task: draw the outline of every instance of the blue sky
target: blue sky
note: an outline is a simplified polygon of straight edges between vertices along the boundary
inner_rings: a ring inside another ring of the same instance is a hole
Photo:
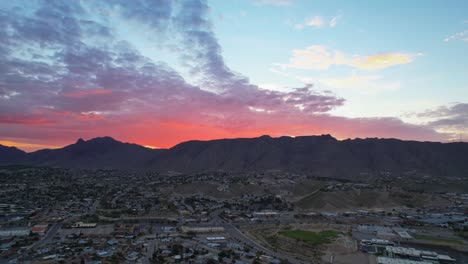
[[[209,2],[214,16],[214,28],[223,49],[224,57],[233,70],[249,77],[251,81],[259,85],[268,84],[281,89],[300,86],[301,82],[293,77],[289,78],[271,71],[275,64],[287,62],[293,49],[301,49],[313,45],[319,45],[351,55],[370,55],[393,52],[405,52],[414,55],[413,61],[407,64],[394,66],[380,70],[369,71],[337,66],[324,70],[285,71],[288,74],[309,77],[317,82],[320,78],[343,78],[351,76],[377,75],[381,78],[359,91],[342,87],[332,87],[322,83],[315,84],[320,88],[329,89],[346,98],[349,102],[337,111],[341,114],[352,116],[396,115],[406,118],[403,114],[410,111],[422,111],[428,108],[461,101],[468,99],[468,41],[458,38],[446,42],[444,39],[468,28],[468,2],[464,1],[291,1],[223,1],[213,0]],[[324,23],[320,26],[298,26],[315,17],[320,17]],[[387,90],[378,88],[389,83],[400,83],[393,89]],[[329,24],[334,17],[338,20],[333,28]]]

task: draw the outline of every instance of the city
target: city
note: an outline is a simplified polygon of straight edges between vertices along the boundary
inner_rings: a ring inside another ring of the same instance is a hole
[[[468,193],[434,191],[426,192],[398,187],[438,181],[427,177],[423,181],[418,178],[404,180],[407,185],[382,177],[373,183],[355,182],[273,171],[262,173],[234,174],[218,172],[187,175],[176,173],[161,174],[147,171],[87,170],[56,169],[43,167],[5,166],[0,168],[1,202],[1,263],[254,263],[465,263],[468,258]],[[442,188],[452,185],[467,185],[464,180],[455,178],[440,184]],[[347,195],[348,199],[332,199]],[[407,262],[396,262],[391,260],[407,260]]]

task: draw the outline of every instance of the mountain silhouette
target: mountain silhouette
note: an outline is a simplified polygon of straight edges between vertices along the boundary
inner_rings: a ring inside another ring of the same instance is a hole
[[[204,141],[189,141],[181,143],[169,149],[150,149],[136,144],[122,143],[110,137],[101,137],[88,140],[79,139],[75,143],[59,149],[48,149],[27,153],[13,147],[0,146],[0,165],[16,164],[89,169],[150,169],[160,171],[173,171],[189,173],[219,170],[234,172],[277,170],[287,172],[309,173],[317,176],[347,178],[381,174],[404,175],[415,173],[441,177],[451,176],[462,177],[468,176],[468,143],[449,143],[406,141],[395,139],[377,139],[377,138],[338,140],[329,135],[315,136],[287,137],[273,138],[269,136],[253,138],[224,139]]]

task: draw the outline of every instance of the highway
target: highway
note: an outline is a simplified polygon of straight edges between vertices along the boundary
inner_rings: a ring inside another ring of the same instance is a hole
[[[269,249],[263,246],[254,240],[250,238],[244,234],[237,228],[234,225],[230,224],[220,224],[225,228],[225,232],[229,234],[232,238],[235,238],[245,244],[248,245],[258,251],[262,251],[267,255],[269,255],[279,259],[286,259],[292,264],[301,264],[305,263],[298,260],[289,256],[283,255]]]
[[[244,234],[237,228],[233,224],[229,223],[225,223],[218,215],[222,212],[222,208],[214,211],[210,215],[211,221],[209,222],[211,225],[222,226],[227,234],[241,242],[249,246],[258,251],[263,251],[267,255],[269,255],[279,259],[286,259],[292,264],[301,264],[305,263],[298,260],[292,257],[280,254],[265,247],[254,240],[250,238]]]
[[[53,238],[58,231],[62,227],[62,223],[54,223],[48,230],[47,232],[42,239],[36,242],[30,246],[28,250],[31,250],[45,245],[49,243]],[[7,263],[17,263],[13,260],[17,259],[21,259],[24,255],[24,251],[22,254],[16,255],[16,254],[9,257],[10,258],[0,260],[0,264]]]
[[[62,226],[62,223],[54,223],[49,229],[42,239],[31,246],[31,249],[40,247],[49,243],[58,231]]]

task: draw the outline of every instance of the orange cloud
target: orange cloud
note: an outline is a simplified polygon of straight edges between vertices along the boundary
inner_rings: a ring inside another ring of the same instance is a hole
[[[374,70],[381,69],[393,66],[407,64],[412,62],[414,58],[413,54],[398,52],[385,53],[363,56],[349,56],[338,50],[330,50],[323,46],[318,45],[314,45],[305,48],[305,49],[292,50],[293,55],[287,64],[276,64],[283,69],[287,69],[290,68],[308,70],[325,70],[334,65],[344,65],[365,70]]]
[[[351,65],[357,68],[369,70],[381,69],[389,67],[396,65],[407,64],[413,62],[413,56],[405,53],[389,53],[385,54],[380,54],[368,56],[360,58],[354,59],[350,65]]]
[[[103,89],[79,89],[81,90],[76,89],[74,90],[65,92],[63,95],[64,97],[75,98],[82,98],[90,96],[99,95],[107,95],[112,93],[112,91]]]

